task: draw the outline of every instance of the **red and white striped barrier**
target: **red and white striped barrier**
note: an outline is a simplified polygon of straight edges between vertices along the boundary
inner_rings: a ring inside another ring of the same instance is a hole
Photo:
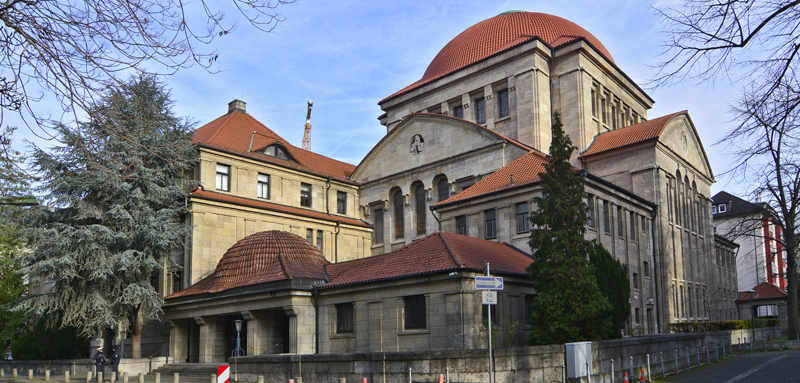
[[[230,365],[219,365],[218,367],[217,378],[217,383],[229,383],[230,373]]]

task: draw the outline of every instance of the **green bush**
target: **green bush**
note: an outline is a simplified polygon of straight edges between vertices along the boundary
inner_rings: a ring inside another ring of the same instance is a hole
[[[721,331],[743,329],[748,329],[770,327],[777,327],[781,324],[777,318],[762,318],[751,320],[731,320],[709,321],[694,321],[690,322],[674,323],[670,325],[672,333],[689,333],[715,331]]]
[[[19,360],[43,360],[64,359],[89,358],[89,340],[81,336],[78,330],[74,328],[66,328],[56,329],[48,328],[43,320],[22,329],[18,337],[12,340],[11,346],[13,357]]]

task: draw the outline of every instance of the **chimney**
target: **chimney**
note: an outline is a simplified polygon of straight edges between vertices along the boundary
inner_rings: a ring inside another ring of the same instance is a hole
[[[243,101],[238,99],[234,99],[228,103],[228,113],[230,113],[237,110],[243,113],[246,113],[246,102]]]

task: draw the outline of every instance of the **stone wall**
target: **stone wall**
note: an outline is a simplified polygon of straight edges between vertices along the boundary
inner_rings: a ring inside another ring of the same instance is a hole
[[[46,370],[50,370],[51,377],[56,380],[63,380],[65,371],[69,371],[71,380],[79,382],[85,381],[87,373],[91,372],[94,377],[95,369],[95,365],[93,360],[89,359],[75,359],[71,360],[0,360],[0,367],[6,376],[11,376],[13,369],[17,369],[18,375],[27,377],[28,370],[32,369],[35,376],[44,376]],[[153,358],[129,359],[124,359],[120,362],[119,369],[120,374],[127,373],[129,377],[137,376],[140,373],[146,374],[167,364],[167,357],[155,357]],[[104,376],[108,376],[112,369],[107,365],[104,372]]]

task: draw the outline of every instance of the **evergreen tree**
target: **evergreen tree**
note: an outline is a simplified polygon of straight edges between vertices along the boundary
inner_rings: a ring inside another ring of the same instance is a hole
[[[22,302],[20,308],[51,319],[49,325],[60,327],[76,327],[86,336],[96,336],[106,329],[127,328],[133,345],[133,357],[141,357],[141,329],[144,320],[157,318],[161,312],[162,299],[151,281],[161,272],[169,253],[182,250],[186,231],[182,222],[185,211],[185,199],[190,188],[186,177],[197,158],[190,134],[190,124],[173,116],[169,95],[153,77],[138,77],[107,93],[92,110],[90,120],[74,127],[58,126],[62,145],[48,150],[34,149],[34,165],[43,178],[41,191],[51,208],[41,209],[33,216],[29,235],[32,251],[24,261],[33,287],[44,291]]]
[[[613,339],[621,337],[621,331],[625,326],[625,322],[629,318],[631,307],[629,302],[630,296],[630,282],[628,275],[627,267],[614,257],[599,243],[593,242],[590,248],[590,262],[601,293],[606,297],[610,304],[607,311],[603,315],[603,320],[597,323],[601,328],[603,339]]]
[[[532,299],[531,314],[532,331],[530,341],[535,344],[547,344],[602,339],[602,326],[598,325],[609,308],[609,302],[599,289],[589,261],[591,242],[584,239],[585,226],[587,218],[585,206],[583,202],[584,186],[582,177],[571,166],[569,160],[575,148],[563,131],[560,117],[557,113],[553,115],[552,136],[549,159],[545,166],[545,172],[540,173],[542,192],[541,196],[533,199],[537,207],[531,215],[532,228],[529,243],[533,253],[533,261],[529,268],[536,294]]]

